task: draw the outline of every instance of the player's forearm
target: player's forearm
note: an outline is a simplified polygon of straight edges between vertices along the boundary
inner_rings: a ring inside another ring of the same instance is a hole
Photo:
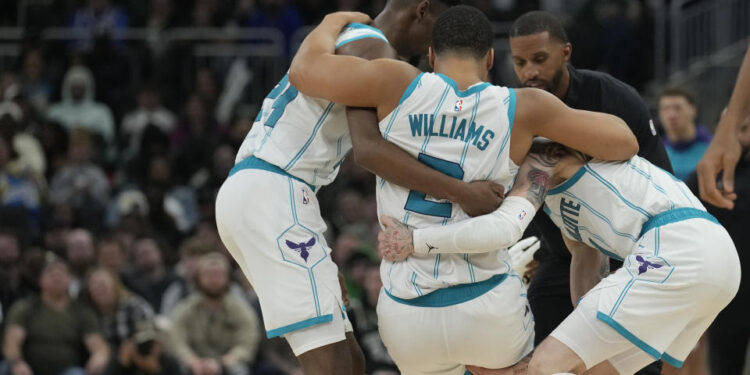
[[[573,306],[576,306],[578,302],[584,295],[601,281],[609,273],[609,258],[605,256],[596,250],[582,243],[568,239],[563,235],[566,245],[572,253],[572,257],[570,269],[571,280],[570,285],[571,298]]]
[[[347,115],[351,137],[355,162],[359,165],[382,178],[394,184],[413,190],[423,192],[438,199],[447,199],[456,203],[462,191],[463,181],[450,177],[427,166],[399,147],[385,140],[380,134],[377,123],[377,116],[374,110],[353,108],[347,108]]]
[[[559,161],[558,157],[548,156],[537,154],[529,154],[522,165],[514,186],[499,208],[490,214],[468,219],[451,225],[439,227],[416,229],[413,235],[415,253],[482,253],[509,247],[519,240],[532,220],[537,210],[543,205],[545,197],[550,187],[555,168]]]
[[[737,80],[728,104],[726,112],[719,122],[716,129],[717,135],[722,134],[728,134],[735,137],[738,130],[739,125],[744,118],[750,115],[750,45],[749,45],[738,74]]]

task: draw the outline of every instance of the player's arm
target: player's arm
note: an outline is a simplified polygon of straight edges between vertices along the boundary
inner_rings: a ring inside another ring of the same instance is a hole
[[[741,154],[741,148],[738,138],[739,125],[746,116],[750,115],[750,46],[748,46],[739,74],[726,111],[719,121],[712,141],[697,166],[699,189],[701,198],[711,204],[721,208],[733,209],[736,197],[734,190],[734,173]],[[724,191],[717,190],[717,174],[723,170],[722,182]]]
[[[482,253],[509,247],[518,241],[542,204],[551,184],[559,158],[540,154],[529,154],[522,164],[514,186],[498,209],[489,214],[469,219],[449,225],[414,229],[392,218],[386,217],[380,219],[386,227],[379,235],[379,251],[385,260],[400,261],[414,253],[422,254],[449,253]]]
[[[581,242],[576,241],[569,238],[563,232],[562,237],[567,247],[572,255],[570,270],[570,290],[573,307],[577,305],[579,300],[590,290],[609,274],[609,258],[593,248]]]
[[[511,135],[511,159],[517,163],[522,160],[530,146],[534,136],[542,136],[584,153],[598,159],[607,160],[626,160],[637,154],[639,147],[635,136],[622,119],[609,114],[571,109],[553,95],[542,90],[530,88],[516,89],[517,101],[515,116],[515,123]]]
[[[309,96],[321,98],[345,105],[362,107],[395,108],[402,94],[419,72],[416,68],[404,62],[391,59],[378,59],[369,61],[358,57],[335,54],[335,41],[342,28],[347,24],[354,22],[362,22],[362,14],[350,12],[339,12],[327,15],[321,24],[312,31],[305,39],[292,62],[289,73],[290,83],[301,92]]]

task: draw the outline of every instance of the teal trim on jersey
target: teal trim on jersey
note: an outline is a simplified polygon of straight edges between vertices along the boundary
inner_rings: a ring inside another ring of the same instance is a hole
[[[477,92],[475,96],[475,103],[471,115],[469,122],[468,123],[470,127],[475,121],[478,110],[479,104],[481,99],[480,92]],[[462,169],[463,168],[466,158],[470,144],[471,144],[470,139],[467,139],[463,148],[459,163]]]
[[[420,81],[424,74],[424,72],[420,73],[415,77],[407,88],[402,95],[398,104],[400,105],[407,99],[408,99],[417,87]]]
[[[385,131],[383,134],[383,138],[386,140],[388,139],[388,135],[390,131],[401,108],[400,104],[391,114],[391,118],[389,121]]]
[[[682,207],[657,214],[649,220],[644,223],[640,235],[642,236],[651,229],[673,223],[696,218],[702,218],[710,221],[719,224],[718,220],[708,212],[694,208],[688,207]]]
[[[630,161],[628,161],[627,164],[631,169],[642,176],[651,183],[654,188],[665,196],[669,200],[670,204],[670,209],[674,209],[674,202],[670,198],[665,190],[660,186],[654,182],[652,176],[647,173],[636,166]]]
[[[649,219],[653,216],[644,209],[637,205],[631,202],[624,197],[615,186],[600,175],[595,171],[587,164],[585,167],[590,174],[600,182],[609,190],[613,192],[623,203],[632,209],[640,213]]]
[[[447,87],[446,87],[443,92],[438,104],[432,114],[433,117],[437,116],[440,110],[443,105],[446,98],[451,88]],[[429,133],[427,133],[424,140],[421,148],[421,152],[424,153],[431,137]]]
[[[351,23],[347,25],[346,24],[345,28],[360,29],[367,29],[375,32],[379,34],[385,38],[384,34],[381,30],[369,25],[364,24],[360,23]]]
[[[473,265],[470,263],[469,258],[469,254],[464,254],[463,258],[467,264],[468,270],[470,276],[470,280],[473,284],[476,281],[475,276],[473,269]]]
[[[475,85],[464,91],[458,89],[458,85],[454,80],[447,76],[441,73],[435,74],[442,79],[453,88],[454,93],[458,96],[463,98],[472,95],[485,89],[486,88],[491,86],[491,84],[487,82],[483,82]]]
[[[413,272],[411,280],[411,282],[416,292],[419,296],[423,296],[423,294],[421,290],[416,283],[417,274],[414,272]]]
[[[433,277],[436,281],[438,278],[439,272],[439,268],[441,256],[441,254],[437,254],[435,261],[435,263],[433,273]]]
[[[315,138],[319,130],[322,126],[334,105],[336,103],[330,102],[321,116],[318,120],[314,128],[312,133],[307,141],[299,152],[295,156],[283,169],[288,170],[293,167],[300,158],[306,151]]]
[[[396,302],[412,306],[425,307],[443,307],[450,306],[466,302],[478,297],[493,289],[507,278],[508,274],[495,275],[488,279],[477,283],[461,284],[436,290],[428,294],[412,299],[405,299],[394,296],[386,290],[386,294]]]
[[[552,215],[552,213],[548,206],[545,203],[543,206],[543,211],[548,215]]]
[[[582,205],[592,213],[598,217],[603,221],[608,224],[610,228],[616,235],[627,238],[634,242],[638,239],[632,235],[628,233],[621,232],[615,229],[610,220],[604,215],[596,210],[583,200],[579,197],[567,191],[563,193],[567,196],[578,200],[581,205]]]
[[[254,156],[251,156],[237,163],[230,171],[228,177],[231,176],[241,170],[248,169],[255,169],[267,171],[291,178],[305,184],[314,192],[316,190],[313,185],[301,179],[290,174],[279,167]]]
[[[383,36],[379,34],[367,34],[363,35],[359,35],[359,36],[344,40],[335,45],[335,48],[339,48],[349,43],[363,39],[378,39],[384,41],[385,43],[389,43],[387,39]]]
[[[515,114],[517,103],[516,97],[516,93],[515,89],[509,88],[508,87],[509,95],[509,101],[508,105],[507,114],[508,117],[510,130],[512,130]]]
[[[671,356],[665,352],[662,356],[661,360],[663,360],[672,366],[677,368],[681,368],[683,366],[684,362],[677,359]]]
[[[616,331],[622,336],[643,351],[651,356],[658,361],[662,356],[660,352],[643,341],[637,337],[617,322],[609,316],[600,312],[597,312],[597,318],[601,321],[608,325]]]
[[[589,238],[589,243],[597,250],[608,257],[616,259],[620,261],[621,261],[625,260],[620,256],[605,249],[601,246]]]
[[[586,170],[585,165],[584,165],[572,176],[561,184],[549,190],[547,195],[553,195],[558,194],[566,190],[572,186],[585,174]]]
[[[281,336],[288,333],[310,327],[311,326],[323,323],[331,322],[333,318],[333,314],[328,314],[326,315],[318,316],[288,325],[282,327],[267,331],[267,338],[271,338]]]

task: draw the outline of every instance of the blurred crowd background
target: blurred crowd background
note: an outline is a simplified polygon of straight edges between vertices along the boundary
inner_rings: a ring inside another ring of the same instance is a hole
[[[290,374],[301,373],[284,340],[266,340],[256,295],[226,253],[217,234],[214,219],[214,199],[265,96],[285,72],[292,55],[308,31],[329,11],[359,10],[376,16],[386,0],[0,0],[0,319],[4,326],[1,358],[23,353],[24,362],[2,361],[0,374],[74,375],[79,374]],[[536,8],[553,11],[565,21],[574,49],[572,63],[577,67],[605,71],[635,87],[654,109],[654,118],[665,139],[676,170],[687,176],[700,158],[731,87],[750,26],[750,5],[743,1],[579,0],[466,0],[486,12],[496,25],[498,57],[492,80],[498,84],[517,86],[508,54],[507,31],[514,18]],[[383,375],[397,372],[379,338],[374,306],[381,286],[374,243],[378,229],[373,176],[346,160],[336,182],[319,193],[333,258],[344,274],[351,299],[350,315],[370,373]],[[715,28],[710,37],[695,37]]]

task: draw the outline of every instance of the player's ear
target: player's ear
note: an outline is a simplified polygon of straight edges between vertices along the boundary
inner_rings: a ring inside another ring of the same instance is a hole
[[[432,47],[430,47],[432,46],[428,47],[428,55],[429,63],[430,67],[434,70],[436,56],[434,51]]]
[[[416,17],[417,21],[423,21],[427,16],[428,18],[429,14],[431,3],[430,5],[430,0],[423,0],[418,3],[418,4],[416,8]]]
[[[563,59],[565,63],[569,62],[572,55],[572,48],[573,48],[571,43],[566,43],[563,47],[562,54],[563,52]]]
[[[486,58],[486,67],[488,71],[491,70],[494,64],[494,48],[491,48],[486,55],[485,60]]]

